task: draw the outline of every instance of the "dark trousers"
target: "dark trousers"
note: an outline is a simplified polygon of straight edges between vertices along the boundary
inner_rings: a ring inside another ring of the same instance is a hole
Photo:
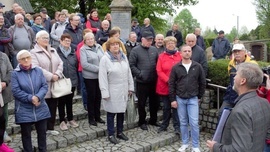
[[[87,101],[88,117],[89,123],[90,121],[95,119],[96,121],[100,119],[100,115],[101,97],[101,93],[100,91],[98,79],[84,79],[86,87],[87,95]]]
[[[163,102],[163,121],[161,125],[161,128],[166,129],[169,125],[170,118],[172,117],[173,121],[173,125],[175,130],[179,130],[180,128],[180,123],[177,111],[177,109],[171,107],[171,103],[169,99],[169,96],[165,96],[161,95],[160,97],[162,102]],[[172,110],[172,114],[171,112]]]
[[[39,152],[45,152],[47,151],[46,142],[46,132],[47,128],[46,123],[47,125],[47,119],[45,119],[37,122],[29,123],[22,123],[20,124],[21,128],[21,135],[24,152],[33,152],[33,150],[31,138],[31,130],[32,130],[31,126],[34,124],[35,124],[36,132],[37,132],[38,146]]]
[[[123,132],[124,114],[125,113],[113,113],[107,112],[107,125],[108,135],[110,136],[114,135],[115,132],[114,127],[114,118],[116,114],[117,116],[116,115],[117,134],[119,134]]]
[[[4,136],[5,129],[6,125],[6,122],[5,117],[3,112],[2,115],[0,117],[0,145],[2,145]],[[3,111],[3,107],[1,107],[0,108],[2,108]]]
[[[49,108],[51,116],[52,117],[48,119],[47,124],[47,129],[50,130],[54,130],[55,121],[56,117],[56,113],[58,98],[49,98],[44,100],[46,101],[46,102]]]
[[[72,87],[72,93],[65,96],[59,98],[58,101],[58,107],[59,117],[60,123],[63,121],[65,121],[65,109],[66,107],[67,119],[69,121],[73,120],[73,99],[74,95],[75,87]]]
[[[81,94],[83,102],[83,105],[86,106],[87,106],[87,93],[85,84],[84,79],[82,75],[82,72],[78,72],[80,81],[81,89]]]
[[[138,99],[138,105],[139,121],[139,125],[145,124],[146,123],[145,119],[146,117],[146,113],[145,109],[146,103],[147,98],[149,97],[149,104],[150,118],[149,123],[153,124],[156,123],[157,119],[157,113],[159,106],[159,101],[157,100],[156,89],[156,83],[141,83],[137,82],[137,86],[136,90]]]

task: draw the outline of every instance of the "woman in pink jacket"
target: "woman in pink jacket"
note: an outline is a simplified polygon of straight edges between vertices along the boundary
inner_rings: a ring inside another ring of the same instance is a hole
[[[48,91],[45,97],[45,100],[49,107],[50,113],[51,113],[51,117],[47,122],[47,133],[49,133],[53,135],[58,135],[59,133],[58,131],[54,130],[54,127],[56,115],[56,110],[57,106],[58,98],[53,98],[51,92],[51,86],[52,82],[56,81],[62,76],[63,68],[63,63],[56,50],[50,46],[49,41],[49,35],[46,31],[42,30],[43,31],[39,31],[36,35],[36,42],[37,42],[33,49],[29,52],[31,52],[32,60],[32,64],[33,66],[37,66],[41,68],[48,84]]]

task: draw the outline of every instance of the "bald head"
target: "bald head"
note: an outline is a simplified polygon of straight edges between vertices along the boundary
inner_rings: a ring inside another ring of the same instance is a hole
[[[157,48],[162,47],[164,43],[164,36],[161,34],[157,34],[155,38],[155,44]]]
[[[201,33],[201,29],[199,28],[195,28],[194,33],[196,36],[200,35]]]
[[[103,20],[101,24],[103,30],[107,31],[109,27],[110,24],[108,20]]]
[[[145,26],[150,25],[150,19],[149,18],[145,18],[144,21],[144,25],[147,25]]]

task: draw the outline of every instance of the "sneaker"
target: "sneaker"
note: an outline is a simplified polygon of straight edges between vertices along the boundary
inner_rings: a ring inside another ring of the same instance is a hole
[[[200,152],[200,149],[198,148],[192,148],[192,152]]]
[[[181,146],[178,150],[180,152],[185,152],[185,151],[189,146],[190,145],[185,145],[185,144]]]
[[[117,138],[127,141],[130,139],[124,134],[122,133],[118,134],[117,133]]]
[[[69,120],[69,125],[74,128],[78,127],[79,126],[75,120],[71,120],[70,122]]]
[[[45,133],[50,134],[55,135],[55,136],[60,134],[58,131],[54,130],[47,130],[47,132]]]
[[[60,124],[60,129],[63,131],[68,130],[67,123],[66,125],[65,121],[62,121]]]
[[[10,138],[5,130],[4,135],[4,142],[7,143],[12,141],[11,136]]]
[[[0,151],[3,152],[16,152],[14,150],[9,147],[5,144],[3,143],[0,147]]]

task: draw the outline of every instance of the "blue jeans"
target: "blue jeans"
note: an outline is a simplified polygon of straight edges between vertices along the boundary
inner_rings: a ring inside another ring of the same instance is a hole
[[[266,144],[265,143],[265,147],[263,152],[270,152],[270,145]]]
[[[81,92],[83,104],[85,106],[87,106],[87,93],[85,85],[83,75],[82,77],[82,72],[77,73],[79,74],[80,84],[81,82],[80,86],[81,84]]]
[[[178,114],[180,121],[180,127],[182,140],[183,144],[188,144],[189,140],[189,136],[188,123],[189,123],[191,129],[192,147],[194,148],[198,148],[199,146],[199,128],[198,121],[199,113],[198,98],[196,97],[194,97],[187,99],[180,98],[177,96],[176,95],[178,107]]]
[[[116,122],[117,120],[116,126],[117,124],[117,134],[119,134],[123,132],[124,115],[124,113],[113,113],[107,112],[107,125],[108,135],[110,136],[114,135],[115,132],[114,127],[114,119],[115,115],[117,115]]]
[[[166,129],[169,125],[170,118],[172,117],[173,121],[173,125],[175,130],[179,130],[180,124],[178,115],[177,110],[177,109],[171,107],[171,103],[169,99],[169,96],[167,96],[161,95],[163,96],[159,96],[161,97],[161,101],[163,102],[163,121],[161,125],[161,128]],[[171,113],[172,110],[172,115]]]

